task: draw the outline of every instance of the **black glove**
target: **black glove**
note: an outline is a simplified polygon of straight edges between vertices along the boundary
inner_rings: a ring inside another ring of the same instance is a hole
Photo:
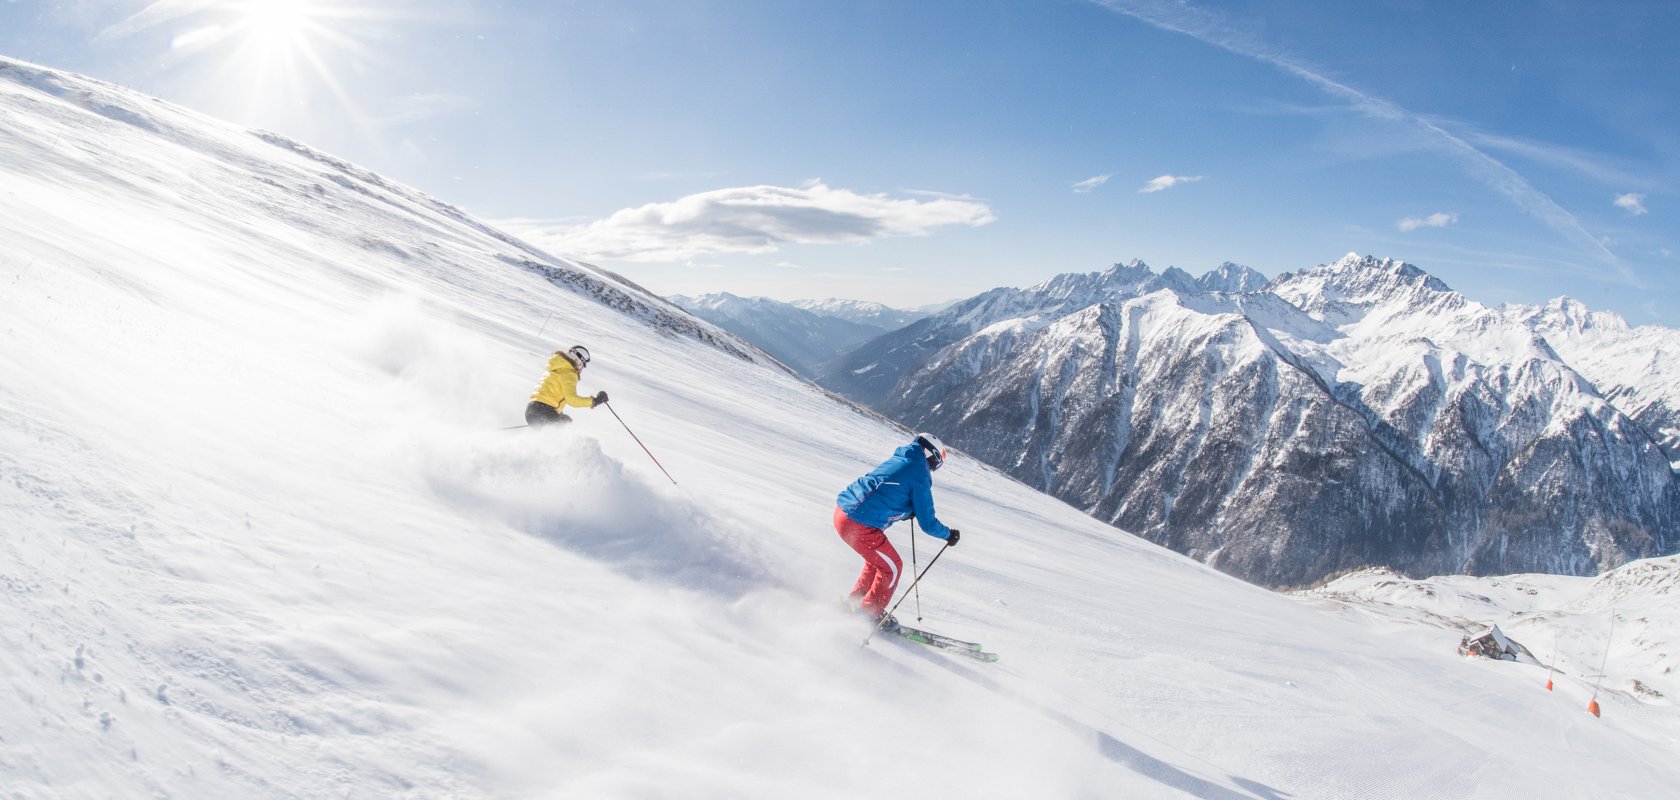
[[[960,531],[956,529],[950,529],[948,538],[947,539],[947,546],[956,546],[960,538]]]
[[[599,391],[592,399],[592,408],[608,403],[608,394],[604,391]]]

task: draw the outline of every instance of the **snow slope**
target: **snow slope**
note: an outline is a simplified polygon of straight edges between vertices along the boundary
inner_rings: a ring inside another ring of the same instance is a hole
[[[846,798],[889,792],[908,797],[1660,797],[1680,782],[1672,752],[1680,738],[1670,711],[1608,692],[1602,720],[1582,712],[1588,688],[1575,680],[1545,694],[1531,676],[1395,641],[1125,535],[958,455],[936,481],[941,515],[966,533],[921,587],[926,626],[983,641],[1004,658],[988,666],[885,640],[860,648],[861,627],[835,610],[858,565],[828,526],[834,494],[906,436],[789,374],[751,348],[607,273],[536,252],[435,200],[274,136],[254,134],[97,82],[0,59],[0,572],[0,796],[10,798],[197,797]],[[549,350],[575,341],[596,353],[582,388],[610,390],[614,407],[680,482],[671,486],[609,413],[583,410],[568,431],[512,430]]]
[[[1600,576],[1584,577],[1531,574],[1495,577],[1446,576],[1410,580],[1380,568],[1361,570],[1299,594],[1330,605],[1339,612],[1360,615],[1392,629],[1417,628],[1435,631],[1426,635],[1435,647],[1450,647],[1454,637],[1480,626],[1496,624],[1550,666],[1591,683],[1602,675],[1602,683],[1653,703],[1672,706],[1680,699],[1680,619],[1673,611],[1680,588],[1680,556],[1636,561]]]

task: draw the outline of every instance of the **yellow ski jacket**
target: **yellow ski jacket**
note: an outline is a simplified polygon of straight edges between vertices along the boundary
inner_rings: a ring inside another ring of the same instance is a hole
[[[577,395],[576,391],[580,376],[578,368],[561,352],[557,351],[547,364],[548,372],[544,380],[531,397],[531,400],[542,402],[558,409],[564,406],[570,406],[583,408],[592,407],[593,402],[592,398]]]

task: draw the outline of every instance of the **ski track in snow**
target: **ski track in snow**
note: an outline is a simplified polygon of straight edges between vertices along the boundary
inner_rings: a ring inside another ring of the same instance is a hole
[[[707,344],[710,327],[665,327],[652,299],[582,266],[534,252],[421,195],[272,136],[261,137],[113,88],[0,60],[0,288],[0,697],[0,794],[23,797],[854,797],[884,790],[921,797],[1191,797],[1202,798],[1658,796],[1680,782],[1657,708],[1605,693],[1605,719],[1587,717],[1580,685],[1537,693],[1532,670],[1473,663],[1247,585],[1123,534],[958,455],[936,480],[940,516],[966,533],[921,587],[927,628],[984,642],[1002,661],[975,664],[912,645],[859,647],[865,629],[834,609],[859,566],[828,525],[834,495],[908,436],[754,357]],[[596,353],[581,388],[602,389],[680,483],[672,487],[607,412],[577,409],[568,430],[512,430],[550,350],[578,341]]]

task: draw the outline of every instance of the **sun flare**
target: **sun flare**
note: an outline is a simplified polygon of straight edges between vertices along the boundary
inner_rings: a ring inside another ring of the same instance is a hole
[[[240,11],[243,18],[238,25],[245,29],[253,42],[268,49],[286,49],[306,44],[314,24],[314,15],[318,9],[307,0],[249,0],[241,4]]]
[[[347,77],[362,77],[388,67],[390,48],[375,48],[372,43],[393,37],[392,31],[417,21],[413,7],[393,0],[155,0],[101,34],[111,39],[137,36],[159,28],[167,34],[167,57],[161,62],[201,103],[239,121],[256,125],[281,125],[305,116],[343,120],[360,128],[370,124],[366,102],[346,82]]]
[[[221,15],[223,48],[218,54],[225,68],[218,79],[242,88],[246,103],[253,108],[315,106],[321,89],[354,117],[355,108],[338,75],[347,59],[365,57],[365,47],[358,35],[358,24],[377,19],[357,0],[223,0],[209,7]]]

